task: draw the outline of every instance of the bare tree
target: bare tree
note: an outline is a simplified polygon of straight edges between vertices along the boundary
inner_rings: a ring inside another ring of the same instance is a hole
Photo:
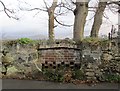
[[[94,19],[93,25],[91,31],[91,35],[89,36],[94,37],[98,37],[98,35],[100,28],[102,24],[103,18],[103,16],[107,18],[104,14],[104,12],[106,8],[107,5],[115,4],[119,6],[120,4],[120,2],[118,1],[112,1],[106,0],[102,2],[100,1],[102,0],[99,0],[98,7],[94,6],[90,7],[92,6],[88,6],[88,5],[90,1],[91,0],[81,0],[81,3],[80,0],[76,0],[76,2],[74,2],[71,0],[72,2],[76,7],[74,11],[75,18],[74,22],[74,26],[73,33],[74,31],[73,37],[76,42],[78,41],[82,41],[83,37],[84,39],[83,33],[84,35],[84,29],[86,21],[86,18],[88,14],[88,10],[89,11],[95,12],[95,15],[91,18],[95,18]],[[68,10],[72,10],[70,9],[68,8]],[[118,8],[118,12],[120,11]]]
[[[59,22],[59,20],[57,20],[57,16],[64,14],[64,12],[60,13],[56,13],[55,12],[56,7],[59,7],[60,8],[59,12],[60,12],[60,11],[62,7],[67,8],[64,6],[64,2],[63,4],[61,0],[61,2],[58,6],[57,4],[58,0],[53,0],[52,6],[48,8],[46,3],[45,2],[44,0],[44,4],[45,3],[47,10],[49,18],[49,25],[48,23],[49,27],[49,41],[51,45],[54,41],[54,28],[56,27],[54,21],[54,20],[59,24],[63,26],[66,26],[69,27],[73,25],[69,25]],[[66,13],[66,12],[65,11],[65,13]],[[56,15],[56,16],[55,17],[55,15]]]
[[[91,0],[82,0],[80,3],[80,0],[77,0],[74,2],[71,0],[74,5],[76,6],[75,10],[72,9],[74,9],[72,5],[72,8],[69,4],[69,2],[64,4],[65,3],[59,3],[58,5],[58,0],[53,0],[52,5],[49,7],[47,2],[44,0],[43,0],[45,4],[46,8],[46,9],[37,8],[29,9],[29,11],[36,10],[44,11],[47,12],[49,17],[48,21],[49,25],[48,23],[49,29],[49,40],[51,41],[48,41],[52,44],[54,41],[54,28],[56,27],[55,22],[55,21],[59,24],[65,26],[69,26],[69,27],[73,25],[68,25],[64,24],[57,19],[57,16],[59,16],[65,13],[68,13],[66,12],[59,13],[57,12],[56,14],[55,10],[58,6],[59,8],[59,10],[60,12],[62,7],[73,12],[75,16],[74,23],[73,31],[74,35],[73,33],[73,38],[76,42],[79,41],[83,41],[81,40],[85,37],[83,36],[84,34],[84,29],[86,21],[87,15],[88,15],[88,11],[90,11],[95,12],[95,14],[93,18],[94,18],[94,21],[91,32],[91,37],[97,37],[99,32],[100,27],[102,23],[102,18],[104,14],[103,14],[107,4],[109,3],[110,4],[111,2],[100,2],[98,6],[99,7],[89,7],[88,5],[90,1]],[[113,2],[112,3],[118,4],[119,3]],[[96,8],[96,11],[95,10]]]
[[[31,11],[36,10],[40,11],[44,11],[48,13],[48,18],[49,16],[48,20],[48,24],[49,28],[48,29],[49,43],[52,44],[53,44],[55,38],[54,29],[54,28],[58,26],[56,24],[55,26],[55,21],[59,24],[63,26],[71,27],[72,25],[65,24],[61,22],[57,19],[57,17],[62,15],[68,12],[68,9],[65,8],[67,8],[63,2],[62,1],[62,0],[61,1],[61,2],[58,3],[58,0],[54,0],[52,1],[52,5],[50,6],[49,7],[48,3],[44,0],[43,1],[45,5],[45,9],[39,8],[26,9],[22,9],[20,10]],[[55,12],[56,8],[58,8],[58,12]],[[67,9],[63,11],[62,8]]]
[[[107,6],[109,7],[107,8],[111,10],[111,12],[116,13],[114,12],[118,13],[117,12],[119,13],[120,11],[119,7],[120,5],[120,1],[108,1],[110,0],[102,2],[100,1],[102,0],[99,0],[99,3],[97,9],[95,13],[93,25],[92,27],[90,36],[92,37],[96,37],[97,39],[99,32],[100,28],[102,24],[103,18],[103,17],[107,18],[104,16],[104,12]],[[108,19],[110,18],[108,17],[107,17]],[[117,6],[116,7],[116,5],[117,5]]]

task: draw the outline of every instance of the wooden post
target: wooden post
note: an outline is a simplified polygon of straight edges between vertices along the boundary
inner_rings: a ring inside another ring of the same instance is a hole
[[[108,33],[108,39],[111,40],[111,35],[112,34]]]

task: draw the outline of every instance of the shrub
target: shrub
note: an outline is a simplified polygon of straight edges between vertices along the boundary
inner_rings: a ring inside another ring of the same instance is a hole
[[[120,84],[120,75],[112,74],[108,74],[104,75],[104,80],[108,82],[119,82]]]
[[[81,42],[85,43],[89,43],[90,45],[94,45],[99,46],[97,45],[105,46],[111,41],[107,39],[94,38],[89,37],[82,40],[84,41]]]
[[[105,39],[101,39],[100,44],[102,46],[107,46],[110,42],[110,40]]]
[[[21,44],[28,44],[33,42],[34,41],[28,38],[22,38],[17,41]]]
[[[73,76],[74,79],[83,80],[85,79],[84,73],[80,70],[78,69],[79,70],[75,70]]]
[[[49,69],[45,69],[44,68],[43,73],[45,76],[47,80],[57,82],[63,82],[64,79],[62,73],[60,71],[56,70]]]
[[[100,40],[97,38],[93,38],[89,37],[84,39],[83,38],[83,42],[93,43],[94,42],[98,42]]]

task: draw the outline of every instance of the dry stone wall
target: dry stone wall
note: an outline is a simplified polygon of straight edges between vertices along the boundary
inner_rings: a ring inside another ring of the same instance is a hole
[[[107,50],[109,49],[107,46],[106,50],[101,49],[103,48],[97,47],[97,49],[91,48],[91,47],[87,45],[83,45],[86,46],[81,48],[83,49],[77,48],[77,45],[68,43],[57,43],[52,45],[42,44],[23,44],[15,43],[17,44],[12,43],[14,44],[4,44],[2,48],[3,48],[1,52],[0,50],[0,72],[1,70],[0,76],[2,76],[2,75],[6,77],[13,78],[17,77],[21,78],[25,78],[32,77],[32,79],[35,79],[40,77],[40,73],[39,73],[42,68],[48,68],[53,69],[60,68],[60,66],[65,67],[72,68],[76,68],[82,70],[87,81],[88,80],[99,80],[103,79],[106,74],[106,72],[110,72],[108,74],[114,74],[118,76],[120,76],[120,57],[117,51],[115,51],[116,48],[117,50],[116,46],[112,46],[111,50]]]

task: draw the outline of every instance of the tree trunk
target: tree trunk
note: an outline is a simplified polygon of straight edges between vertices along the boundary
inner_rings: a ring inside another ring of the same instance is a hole
[[[77,3],[76,1],[76,9],[74,11],[75,18],[74,23],[74,33],[73,38],[76,42],[81,41],[82,41],[82,40],[84,36],[84,27],[86,22],[86,18],[88,14],[88,2],[79,2],[79,0],[78,1]]]
[[[49,15],[49,23],[48,21],[49,25],[49,41],[50,43],[54,41],[54,12],[52,11]]]
[[[49,23],[48,21],[49,25],[48,23],[49,27],[49,31],[48,29],[49,33],[49,42],[51,45],[54,41],[54,37],[55,39],[54,34],[54,12],[57,5],[57,1],[59,0],[53,0],[52,6],[48,9]]]
[[[106,8],[107,2],[99,2],[99,4],[94,17],[94,20],[91,32],[91,36],[90,34],[91,37],[96,37],[97,39],[99,32],[102,22],[102,20],[105,8]]]

